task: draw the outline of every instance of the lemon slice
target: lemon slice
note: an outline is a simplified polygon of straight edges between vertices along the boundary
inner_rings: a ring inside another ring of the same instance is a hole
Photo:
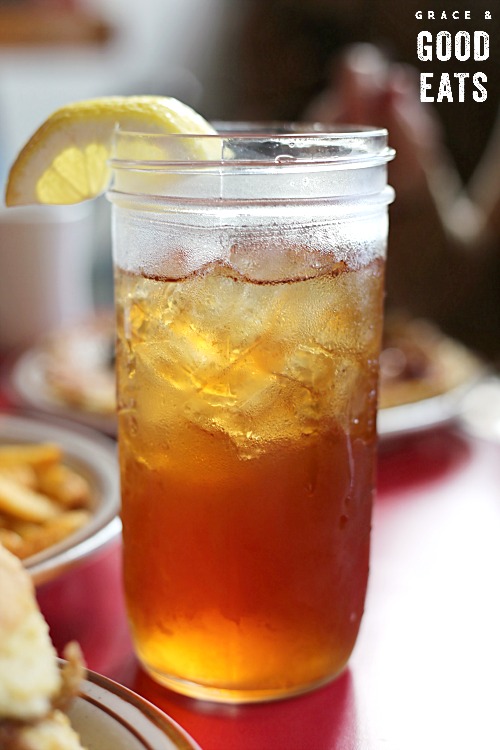
[[[104,192],[110,184],[111,172],[108,162],[113,134],[117,126],[124,130],[149,133],[206,135],[216,132],[204,118],[188,106],[173,98],[153,96],[132,96],[128,97],[106,97],[72,103],[54,112],[40,127],[21,150],[10,171],[7,183],[5,200],[7,206],[38,204],[71,204],[94,198]],[[194,155],[200,158],[208,158],[201,153]]]

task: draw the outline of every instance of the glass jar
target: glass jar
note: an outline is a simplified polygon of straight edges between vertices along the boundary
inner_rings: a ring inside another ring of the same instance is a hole
[[[368,576],[371,507],[375,472],[378,363],[381,338],[388,205],[394,194],[387,184],[387,161],[392,158],[385,130],[326,132],[310,126],[267,126],[224,125],[216,136],[175,136],[117,133],[113,157],[113,234],[118,338],[117,363],[125,591],[134,644],[141,662],[157,681],[190,696],[230,702],[269,700],[303,692],[334,678],[346,665],[360,628]]]

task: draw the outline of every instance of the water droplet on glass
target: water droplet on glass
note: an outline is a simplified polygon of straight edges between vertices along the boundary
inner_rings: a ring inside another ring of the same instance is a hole
[[[296,161],[295,157],[290,155],[284,154],[280,155],[275,156],[275,163],[291,163]]]

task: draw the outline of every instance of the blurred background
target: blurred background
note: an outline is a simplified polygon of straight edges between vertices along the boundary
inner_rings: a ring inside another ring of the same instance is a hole
[[[155,93],[174,96],[193,106],[209,119],[318,120],[389,127],[391,144],[399,152],[389,174],[398,196],[393,207],[387,285],[387,307],[428,318],[492,362],[500,358],[500,304],[498,297],[500,274],[500,177],[500,137],[498,133],[500,13],[485,21],[491,2],[442,1],[439,9],[448,11],[448,20],[425,21],[415,18],[416,11],[427,9],[414,0],[206,0],[0,0],[0,173],[4,181],[9,163],[29,135],[55,108],[72,100],[111,94]],[[62,276],[51,271],[51,278],[66,278],[66,287],[79,286],[81,290],[61,297],[47,319],[39,314],[31,325],[39,328],[80,316],[87,307],[111,304],[111,269],[108,206],[103,198],[89,206],[53,211],[54,224],[66,223],[57,241],[65,246],[86,244],[85,252],[76,249]],[[485,29],[490,35],[490,57],[485,62],[417,62],[416,36],[424,28],[432,32]],[[14,289],[12,253],[6,261],[6,248],[14,242],[18,248],[27,242],[12,223],[38,227],[48,219],[28,209],[2,215],[0,234],[0,278],[10,278],[7,291],[0,289],[0,324],[4,333],[15,324],[8,318]],[[464,101],[446,101],[433,105],[419,103],[417,63],[420,71],[435,73],[434,93],[442,72],[469,72]],[[486,102],[473,101],[471,76],[479,69],[488,76]],[[34,296],[43,284],[32,268],[35,256],[31,249],[27,258],[18,253],[24,282],[32,274]],[[22,344],[34,335],[29,323],[19,334]],[[459,11],[461,21],[452,20],[451,11]],[[35,236],[50,234],[45,225]],[[464,20],[464,11],[471,11],[471,20]]]
[[[219,58],[219,51],[231,27],[234,2],[226,0],[3,0],[0,4],[0,173],[3,190],[8,168],[25,141],[52,111],[70,101],[113,94],[169,94],[203,110],[208,104],[211,114],[218,110],[214,68]],[[112,301],[111,256],[109,209],[105,197],[87,205],[71,207],[0,209],[0,350],[32,343],[43,332],[85,317],[91,308],[110,305]],[[26,299],[24,309],[19,309],[19,299]]]

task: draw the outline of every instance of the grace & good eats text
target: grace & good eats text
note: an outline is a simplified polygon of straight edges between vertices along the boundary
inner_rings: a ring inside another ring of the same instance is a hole
[[[446,62],[453,60],[462,63],[472,60],[479,62],[488,60],[490,52],[488,31],[480,30],[470,31],[460,30],[454,33],[447,30],[437,31],[421,30],[417,36],[417,54],[419,61],[428,62],[435,60]],[[471,96],[475,102],[484,102],[487,98],[487,74],[479,70],[473,73],[464,71],[452,72],[444,71],[438,76],[431,72],[420,72],[420,100],[424,102],[464,102],[466,98]],[[442,20],[471,20],[471,11],[417,11],[415,15],[417,19],[424,19],[429,21]],[[488,10],[484,15],[485,20],[491,20],[491,14]]]

